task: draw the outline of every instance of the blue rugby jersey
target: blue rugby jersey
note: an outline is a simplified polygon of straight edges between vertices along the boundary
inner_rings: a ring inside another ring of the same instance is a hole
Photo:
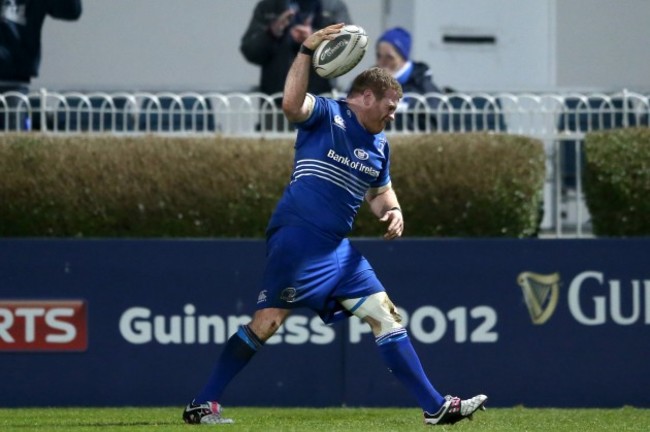
[[[368,189],[384,187],[390,183],[388,142],[384,133],[372,134],[366,131],[357,120],[345,101],[338,101],[316,96],[314,109],[310,117],[305,121],[296,125],[298,132],[295,147],[294,166],[290,184],[286,188],[269,222],[268,231],[287,225],[314,228],[337,237],[344,237],[349,233],[359,208]]]

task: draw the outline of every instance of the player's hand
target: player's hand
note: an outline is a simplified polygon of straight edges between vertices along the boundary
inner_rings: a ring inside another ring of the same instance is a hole
[[[311,34],[303,43],[306,47],[312,50],[316,50],[319,44],[324,40],[331,40],[335,38],[336,34],[340,33],[340,31],[345,24],[343,23],[337,23],[339,24],[334,24],[319,30]]]
[[[391,240],[402,236],[403,231],[404,227],[404,222],[402,212],[399,210],[389,210],[380,218],[380,222],[387,222],[388,226],[385,234],[384,235],[384,239]]]

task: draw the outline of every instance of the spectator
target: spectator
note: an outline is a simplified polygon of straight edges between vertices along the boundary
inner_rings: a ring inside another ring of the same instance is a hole
[[[435,93],[441,93],[440,89],[434,84],[431,70],[426,63],[410,60],[411,43],[412,41],[410,33],[402,28],[396,27],[383,32],[376,45],[376,55],[377,65],[389,71],[401,85],[404,93],[416,93],[420,94]],[[422,114],[417,116],[412,114],[404,115],[405,111],[417,108],[415,99],[404,98],[398,110],[394,127],[398,130],[426,130],[427,115]],[[429,120],[431,130],[436,128],[435,115],[430,115]],[[436,100],[429,98],[428,103],[430,108],[435,110],[438,104]]]
[[[298,0],[294,1],[278,0],[260,0],[255,8],[252,19],[241,41],[241,52],[248,61],[261,67],[259,91],[269,95],[283,91],[285,79],[288,71],[303,41],[313,32],[313,28],[322,28],[338,22],[350,23],[350,19],[346,4],[340,0]],[[333,83],[329,80],[320,77],[311,71],[308,91],[313,94],[327,93],[333,89]]]
[[[248,27],[241,41],[240,50],[248,61],[261,67],[259,91],[270,96],[283,91],[285,79],[292,63],[296,56],[303,41],[316,29],[325,27],[335,23],[343,22],[347,23],[351,22],[346,4],[340,0],[261,0],[257,4]],[[316,95],[331,92],[334,87],[334,81],[322,78],[312,70],[310,75],[308,92]],[[285,120],[279,109],[276,117],[270,114],[263,117],[262,130],[281,130]],[[275,105],[279,108],[281,101],[277,100]]]
[[[28,93],[31,79],[38,76],[41,58],[41,34],[44,21],[47,15],[57,19],[76,20],[80,17],[82,10],[81,0],[1,0],[0,19],[0,94],[8,92]],[[30,119],[20,118],[17,114],[7,116],[7,122],[4,115],[7,108],[15,108],[21,101],[21,97],[7,97],[4,103],[0,102],[0,130],[10,129],[15,130],[29,125],[24,123]]]

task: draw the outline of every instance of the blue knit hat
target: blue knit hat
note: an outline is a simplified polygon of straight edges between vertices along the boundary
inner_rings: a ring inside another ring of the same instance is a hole
[[[398,52],[405,60],[409,60],[410,53],[411,47],[411,36],[408,31],[400,27],[395,27],[384,32],[382,36],[379,38],[378,43],[383,41],[389,43],[395,47]]]

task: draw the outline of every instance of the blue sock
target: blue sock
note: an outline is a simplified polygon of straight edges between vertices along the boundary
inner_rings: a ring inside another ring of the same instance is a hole
[[[421,408],[428,413],[436,413],[446,400],[437,392],[428,379],[423,369],[420,361],[409,339],[406,329],[399,329],[375,339],[378,346],[380,353],[389,369],[398,380],[415,396]]]
[[[248,363],[263,344],[255,334],[250,330],[248,326],[244,325],[239,328],[237,332],[228,340],[222,353],[207,383],[199,394],[193,401],[200,404],[209,401],[219,401],[225,388],[228,384]]]

